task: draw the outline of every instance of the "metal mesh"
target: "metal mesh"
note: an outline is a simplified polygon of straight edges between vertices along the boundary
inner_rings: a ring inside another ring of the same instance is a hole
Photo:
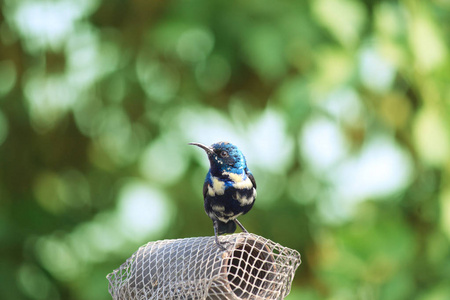
[[[226,247],[227,251],[220,250],[214,242],[214,237],[202,237],[151,242],[141,247],[121,266],[108,275],[109,285],[109,291],[114,300],[175,299],[282,299],[289,293],[295,271],[301,262],[300,254],[296,251],[285,247],[257,235],[246,233],[240,233],[220,237],[221,242],[227,241]]]

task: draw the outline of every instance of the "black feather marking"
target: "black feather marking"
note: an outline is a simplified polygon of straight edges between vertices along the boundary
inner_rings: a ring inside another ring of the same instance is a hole
[[[218,220],[217,219],[218,231],[218,235],[221,235],[227,233],[234,233],[236,230],[236,226],[235,222],[231,221],[225,223]]]
[[[256,183],[256,182],[253,175],[251,174],[253,173],[248,173],[247,175],[252,183],[254,188],[256,189],[257,188]]]
[[[203,198],[205,199],[207,194],[208,188],[208,182],[205,181],[203,187]]]

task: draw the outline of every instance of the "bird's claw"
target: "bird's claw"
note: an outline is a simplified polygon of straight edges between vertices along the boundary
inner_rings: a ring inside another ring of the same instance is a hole
[[[215,242],[219,248],[223,251],[227,251],[227,249],[224,245],[228,244],[232,244],[231,243],[227,241],[219,242],[218,236],[216,234],[215,236]]]
[[[231,243],[227,241],[222,242],[216,241],[217,246],[223,251],[227,251],[228,249],[223,245],[231,245]]]

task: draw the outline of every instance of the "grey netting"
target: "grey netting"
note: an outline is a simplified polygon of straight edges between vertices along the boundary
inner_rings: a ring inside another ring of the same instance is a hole
[[[300,255],[297,251],[285,247],[257,235],[246,233],[241,233],[219,237],[221,242],[227,241],[227,251],[220,250],[214,242],[214,237],[202,237],[151,242],[141,247],[121,266],[108,275],[109,285],[109,291],[114,300],[149,299],[283,299],[289,292],[295,271],[301,262]]]

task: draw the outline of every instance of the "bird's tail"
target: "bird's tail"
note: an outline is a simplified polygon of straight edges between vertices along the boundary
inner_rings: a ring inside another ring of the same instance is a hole
[[[218,235],[221,235],[227,233],[234,233],[236,230],[236,226],[235,222],[231,220],[226,223],[217,220],[218,228]]]

